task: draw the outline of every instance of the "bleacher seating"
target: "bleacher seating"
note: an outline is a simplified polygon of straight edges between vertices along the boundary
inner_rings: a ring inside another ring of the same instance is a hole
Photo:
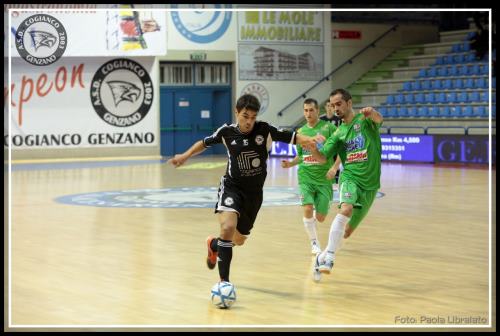
[[[446,55],[438,55],[434,64],[419,70],[417,75],[411,80],[404,82],[400,91],[388,95],[385,102],[381,103],[380,110],[385,117],[392,118],[488,118],[489,88],[489,73],[488,54],[481,60],[477,60],[468,40],[473,34],[469,33],[466,40],[453,45],[450,52]],[[492,102],[496,103],[496,78],[493,76],[491,85],[493,89]],[[494,107],[491,114],[496,115]]]

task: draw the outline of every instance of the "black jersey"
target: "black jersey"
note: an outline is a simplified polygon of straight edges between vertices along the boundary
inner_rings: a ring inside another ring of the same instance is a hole
[[[332,118],[328,118],[328,117],[326,114],[320,117],[321,120],[324,120],[334,124],[337,128],[342,123],[342,119],[338,117],[335,115],[332,116]]]
[[[241,132],[236,124],[225,124],[218,129],[210,136],[203,139],[204,146],[209,147],[215,144],[223,143],[227,149],[229,159],[226,171],[225,178],[245,190],[253,191],[262,189],[267,175],[267,160],[271,149],[272,141],[278,141],[293,144],[295,143],[295,132],[283,130],[279,130],[275,127],[263,121],[256,121],[254,127],[250,133],[246,134]]]

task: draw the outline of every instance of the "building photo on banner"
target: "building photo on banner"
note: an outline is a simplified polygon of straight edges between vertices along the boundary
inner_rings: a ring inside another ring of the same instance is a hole
[[[459,2],[449,7],[437,4],[366,6],[334,4],[276,4],[4,4],[4,217],[5,331],[490,331],[496,330],[495,261],[496,173],[496,27],[491,8],[472,8]]]

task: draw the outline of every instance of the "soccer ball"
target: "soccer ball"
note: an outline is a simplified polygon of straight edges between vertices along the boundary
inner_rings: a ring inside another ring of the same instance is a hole
[[[229,308],[233,305],[236,300],[236,293],[234,285],[231,283],[226,281],[222,281],[217,283],[212,287],[211,292],[211,300],[214,305],[219,308],[224,309]]]

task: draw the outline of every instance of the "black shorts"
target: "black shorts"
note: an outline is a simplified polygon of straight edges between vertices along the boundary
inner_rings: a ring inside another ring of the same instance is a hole
[[[258,191],[249,191],[243,190],[223,177],[220,184],[218,192],[218,200],[215,206],[215,214],[224,211],[236,211],[238,214],[237,231],[243,235],[249,235],[252,228],[263,201],[263,194],[262,190]]]

